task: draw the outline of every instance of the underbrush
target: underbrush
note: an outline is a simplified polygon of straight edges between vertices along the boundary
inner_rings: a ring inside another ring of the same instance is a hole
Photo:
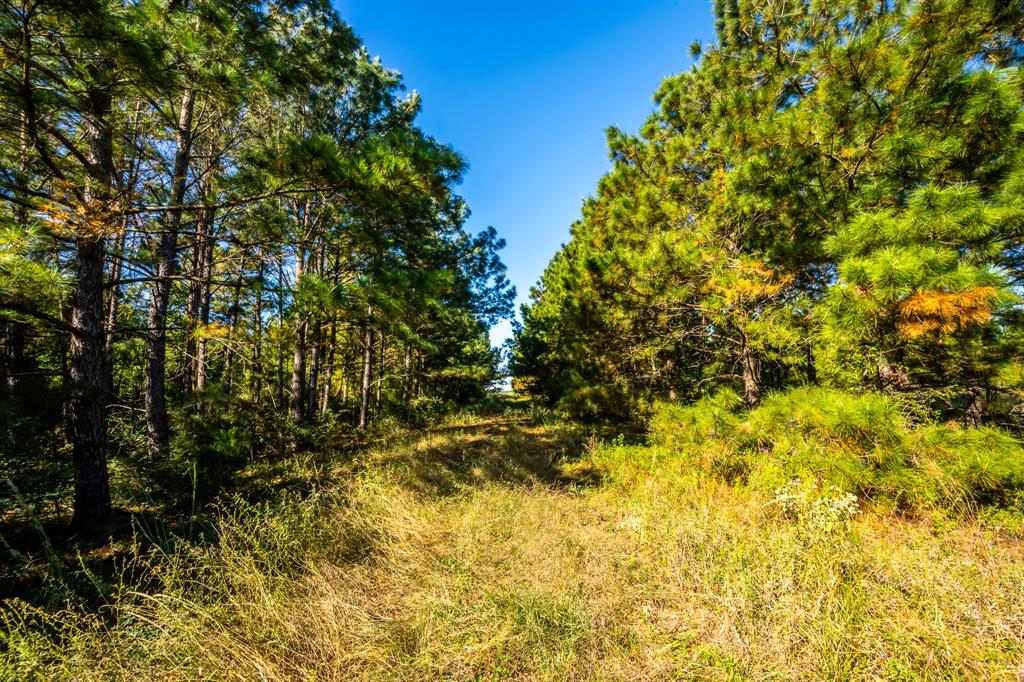
[[[778,490],[793,480],[818,481],[858,496],[879,508],[925,514],[969,515],[979,510],[991,516],[994,509],[1021,511],[1024,504],[1024,449],[1019,441],[1004,431],[989,427],[970,429],[951,423],[913,423],[893,398],[878,394],[855,394],[823,388],[800,388],[769,396],[760,407],[748,412],[735,394],[725,391],[687,407],[669,404],[662,405],[651,422],[653,445],[688,465],[729,482],[742,482],[762,491]]]

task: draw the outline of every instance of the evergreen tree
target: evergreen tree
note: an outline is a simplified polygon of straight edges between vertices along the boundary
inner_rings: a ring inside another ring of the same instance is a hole
[[[6,2],[0,12],[0,43],[5,69],[0,78],[0,338],[3,344],[4,471],[24,483],[32,470],[63,473],[62,462],[42,453],[60,452],[60,409],[32,413],[30,405],[66,403],[74,477],[74,526],[86,534],[102,530],[113,506],[107,463],[113,452],[145,481],[145,496],[186,494],[179,472],[196,471],[192,489],[215,492],[218,475],[239,459],[305,446],[309,429],[338,420],[365,427],[387,413],[409,417],[418,394],[458,404],[479,398],[498,372],[485,332],[497,319],[508,315],[512,293],[497,253],[504,245],[491,230],[472,237],[463,228],[468,211],[455,192],[465,164],[454,150],[432,139],[416,126],[420,98],[404,92],[400,75],[372,59],[326,0],[96,2]],[[45,383],[22,381],[28,375],[53,377]],[[56,501],[62,486],[49,485]]]
[[[547,270],[518,331],[513,366],[521,384],[575,411],[608,414],[628,398],[638,407],[651,398],[682,398],[734,383],[751,406],[768,390],[807,381],[917,393],[935,409],[976,422],[1019,389],[1019,284],[1020,224],[1016,185],[1020,170],[1020,72],[1022,13],[1019,6],[992,2],[752,2],[716,2],[716,42],[693,48],[700,61],[689,71],[666,79],[655,96],[660,107],[636,137],[614,129],[608,135],[613,164],[566,245]]]

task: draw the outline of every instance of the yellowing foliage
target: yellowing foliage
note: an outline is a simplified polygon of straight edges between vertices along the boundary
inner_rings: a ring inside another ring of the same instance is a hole
[[[60,235],[88,238],[109,236],[119,230],[120,214],[117,202],[97,199],[82,201],[74,199],[67,199],[60,202],[48,202],[39,207],[39,212],[47,218],[54,233]]]
[[[912,340],[927,335],[939,336],[951,333],[975,324],[985,323],[992,318],[992,303],[997,293],[996,287],[982,286],[962,292],[921,291],[914,294],[900,305],[898,326],[900,333],[904,338]]]
[[[199,324],[194,333],[196,339],[228,339],[230,328],[226,325],[218,323],[210,323],[208,324]]]
[[[708,290],[720,295],[731,305],[749,301],[772,298],[777,295],[792,283],[792,275],[776,272],[759,260],[735,264],[722,276],[717,275],[710,278],[707,286]]]

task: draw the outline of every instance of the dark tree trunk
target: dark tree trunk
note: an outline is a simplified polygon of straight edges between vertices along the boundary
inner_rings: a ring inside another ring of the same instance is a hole
[[[106,428],[105,413],[106,391],[108,385],[103,326],[103,289],[104,251],[102,238],[78,240],[75,265],[76,284],[72,302],[71,322],[74,332],[71,337],[69,375],[71,383],[69,432],[72,445],[75,474],[75,497],[73,526],[80,531],[93,532],[108,519],[111,507],[106,452]]]
[[[226,342],[223,377],[225,385],[230,393],[234,383],[235,358],[238,354],[235,348],[235,342],[241,307],[241,292],[244,282],[244,272],[247,265],[243,257],[240,271],[235,283],[232,304],[229,310],[230,317]]]
[[[807,350],[807,381],[811,384],[818,384],[818,379],[816,371],[816,364],[813,349],[809,344]]]
[[[16,320],[6,322],[5,347],[3,369],[4,383],[12,398],[16,398],[16,393],[21,376],[25,369],[25,349],[26,325]],[[21,196],[28,187],[27,159],[28,155],[28,132],[26,115],[22,113],[20,123],[18,161],[15,177],[16,193]],[[23,205],[16,202],[13,206],[15,222],[24,229],[28,226],[28,209]]]
[[[184,199],[188,169],[191,157],[191,134],[194,92],[187,88],[182,97],[176,134],[176,148],[170,194],[171,208],[166,211],[157,254],[157,265],[148,308],[146,339],[146,373],[145,406],[149,455],[151,459],[161,459],[167,456],[169,445],[169,430],[166,400],[166,326],[171,286],[177,262],[177,244],[182,212],[180,207]]]
[[[76,238],[75,283],[71,299],[70,320],[72,331],[69,347],[69,436],[71,441],[75,481],[73,527],[80,532],[91,533],[96,531],[110,518],[111,506],[106,450],[106,390],[110,383],[105,352],[103,283],[105,262],[104,236],[90,235]],[[111,110],[112,98],[108,90],[94,89],[89,94],[89,122],[86,129],[91,176],[85,195],[89,209],[105,211],[109,202],[113,173],[113,136],[107,120]],[[103,58],[98,58],[92,67],[98,83],[108,82],[113,67]]]

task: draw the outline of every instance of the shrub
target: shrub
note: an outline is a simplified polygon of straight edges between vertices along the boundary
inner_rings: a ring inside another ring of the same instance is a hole
[[[1024,490],[1024,449],[1016,438],[1001,430],[989,427],[970,429],[953,424],[917,424],[908,419],[894,399],[878,393],[855,393],[815,387],[802,387],[771,395],[757,408],[747,413],[735,393],[722,392],[689,406],[661,405],[651,421],[652,439],[656,445],[712,475],[731,481],[741,479],[766,492],[782,488],[794,479],[817,480],[886,508],[922,511],[941,509],[964,514],[981,506],[1018,507]]]

